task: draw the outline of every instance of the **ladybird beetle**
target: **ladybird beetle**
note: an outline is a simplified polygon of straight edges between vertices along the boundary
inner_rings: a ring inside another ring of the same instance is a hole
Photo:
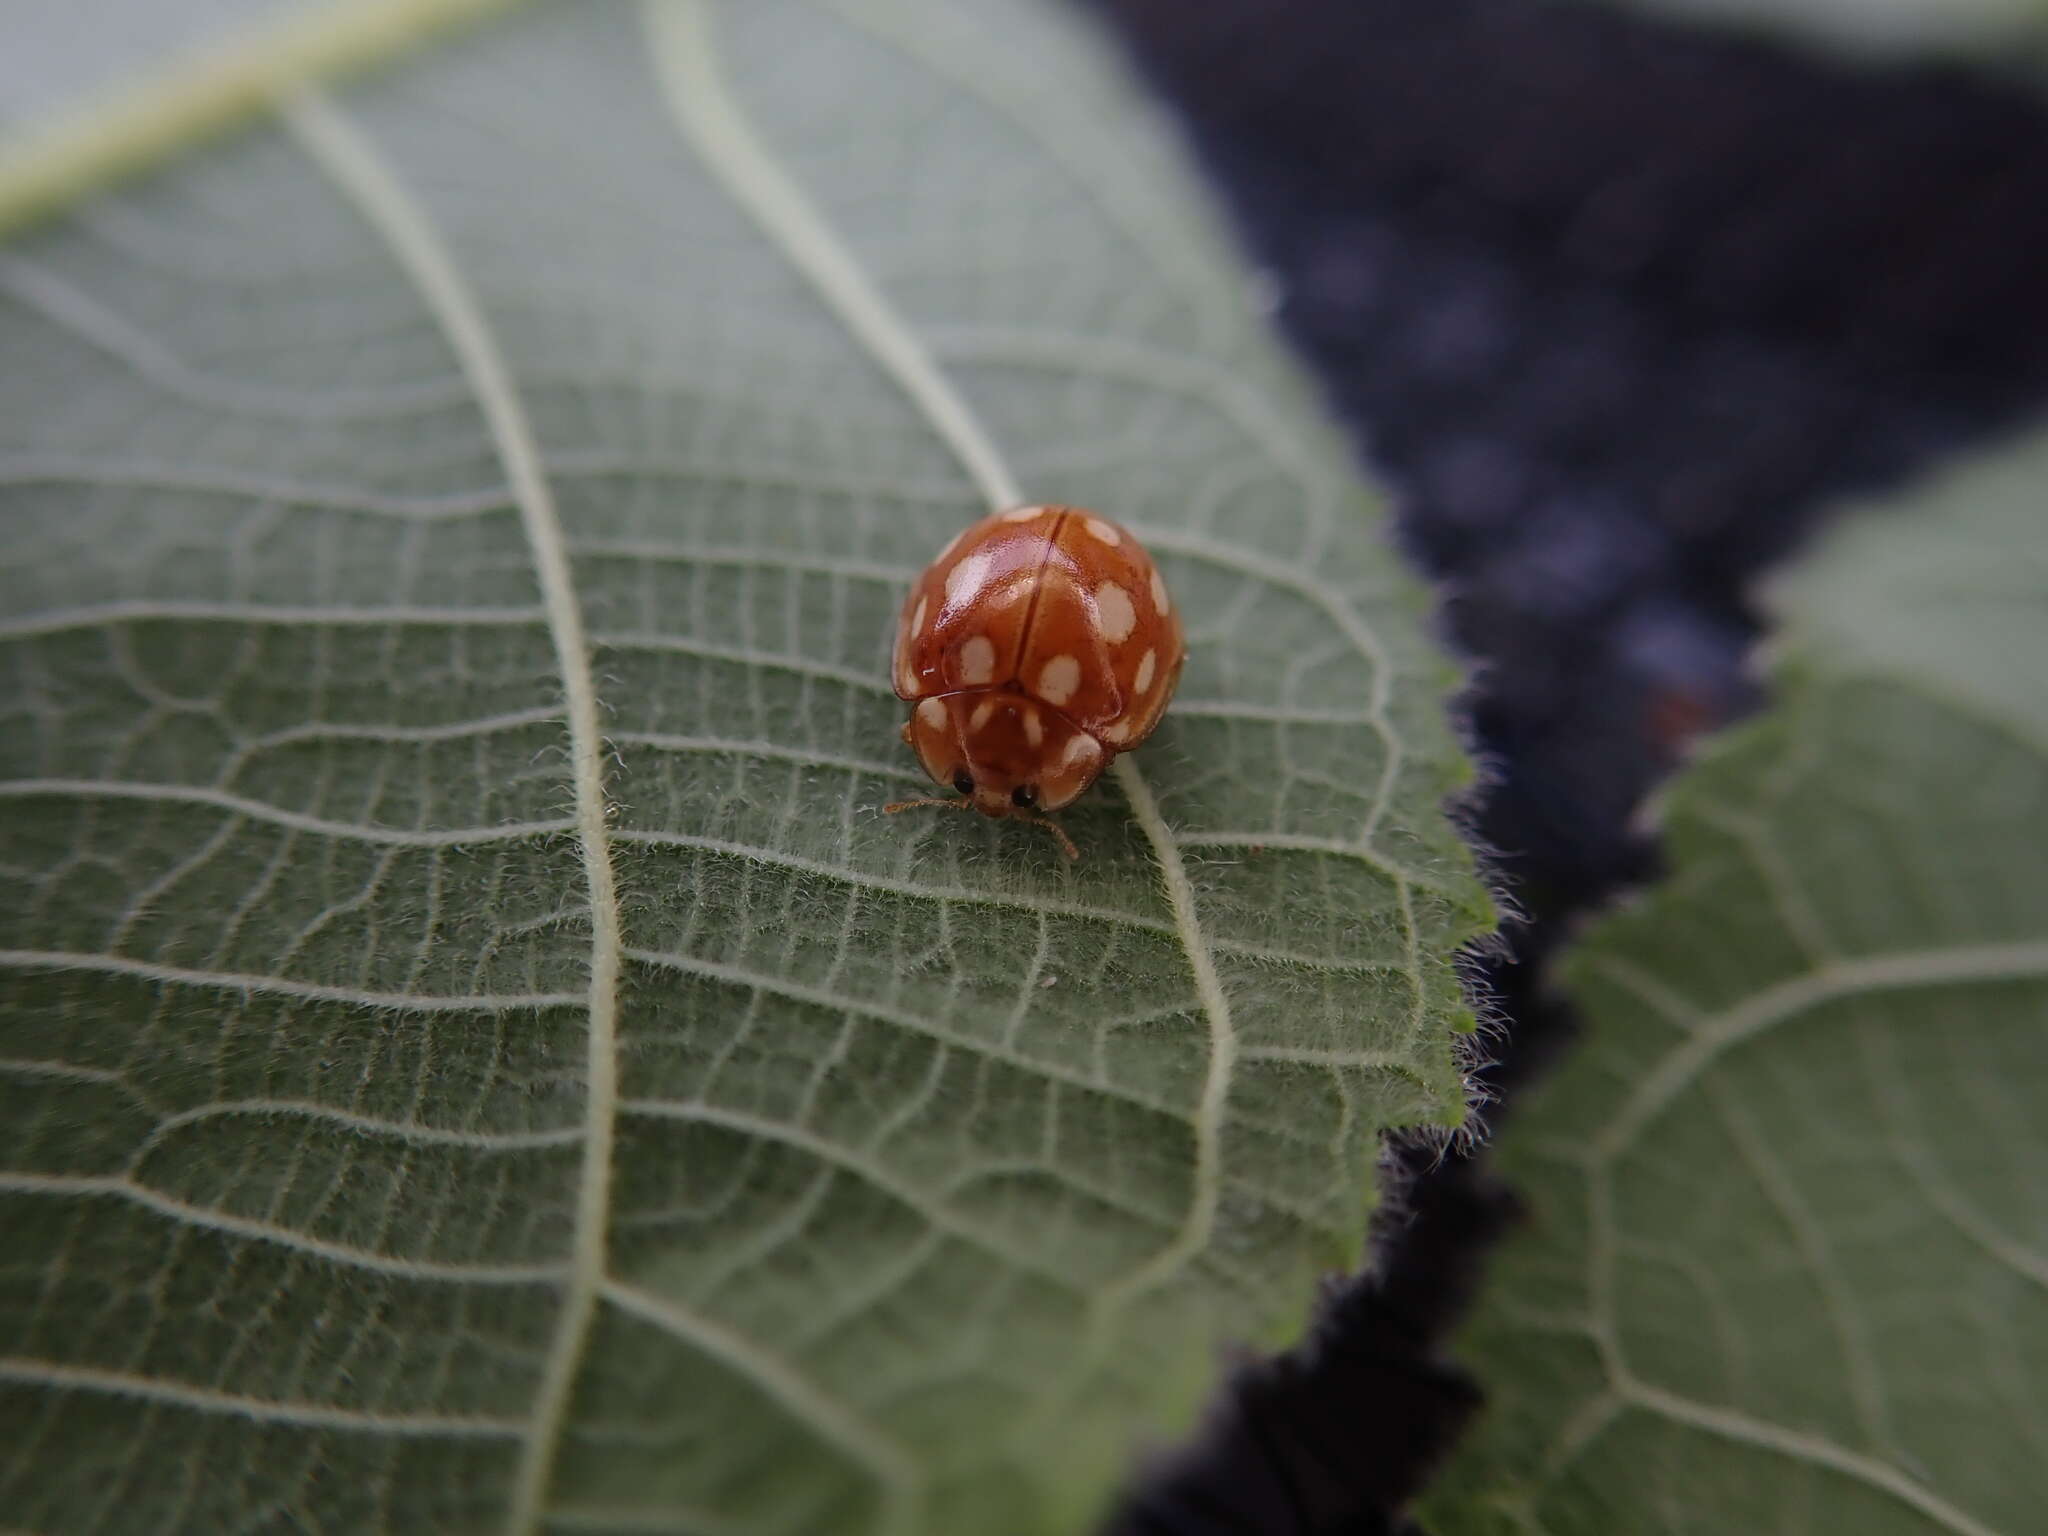
[[[1118,752],[1139,746],[1156,727],[1175,689],[1185,657],[1182,623],[1156,566],[1131,532],[1083,508],[1026,505],[989,515],[960,533],[913,585],[901,612],[892,671],[897,695],[916,706],[901,733],[929,775],[965,798],[901,802],[888,810],[931,804],[1035,821],[1052,829],[1070,858],[1078,855],[1062,830],[1038,813],[1063,809],[1095,781]]]

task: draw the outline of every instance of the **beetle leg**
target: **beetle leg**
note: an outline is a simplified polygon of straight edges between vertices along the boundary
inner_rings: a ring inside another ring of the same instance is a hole
[[[940,797],[921,797],[887,804],[882,809],[888,815],[916,808],[925,807],[965,810],[972,808],[972,800]]]

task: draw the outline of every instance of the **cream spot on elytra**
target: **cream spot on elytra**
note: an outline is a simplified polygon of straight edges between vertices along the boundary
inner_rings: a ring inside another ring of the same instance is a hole
[[[1042,721],[1038,711],[1033,705],[1025,704],[1021,711],[1023,726],[1028,745],[1035,750],[1042,745],[1044,734]]]
[[[1046,662],[1039,674],[1037,692],[1047,702],[1057,707],[1067,704],[1078,688],[1080,681],[1080,663],[1074,655],[1063,653]]]
[[[1163,617],[1171,611],[1170,599],[1161,574],[1155,566],[1150,573],[1150,591],[1157,613]]]
[[[1105,639],[1112,644],[1120,644],[1129,637],[1136,625],[1136,612],[1129,593],[1120,585],[1113,581],[1104,581],[1095,588],[1094,595],[1099,627]]]
[[[996,656],[994,643],[985,635],[975,635],[964,643],[959,652],[959,679],[964,686],[984,686],[993,681]]]
[[[1162,717],[1170,701],[1173,679],[1169,673],[1155,693],[1144,703],[1140,725],[1140,735],[1149,733]]]
[[[1071,768],[1099,758],[1101,751],[1099,744],[1087,734],[1077,732],[1069,742],[1062,755],[1061,763]]]
[[[1105,545],[1116,546],[1121,544],[1122,536],[1118,529],[1104,520],[1092,516],[1083,520],[1087,532]]]
[[[993,714],[996,707],[996,701],[992,698],[982,699],[969,718],[969,732],[979,732],[987,725]]]
[[[1102,735],[1112,742],[1121,745],[1129,741],[1132,733],[1132,725],[1128,719],[1120,719],[1102,728]]]
[[[1010,523],[1020,523],[1032,521],[1044,515],[1047,508],[1035,505],[1015,508],[1002,514],[1002,521]]]
[[[907,632],[909,637],[914,639],[922,634],[928,613],[929,604],[928,595],[920,595],[918,602],[912,615]]]
[[[917,713],[920,720],[928,727],[935,730],[943,730],[947,723],[947,710],[942,700],[935,695],[924,699],[918,707]]]
[[[978,594],[975,600],[979,607],[990,609],[1007,605],[1022,597],[1029,591],[1033,578],[1033,572],[1023,572]]]
[[[1141,697],[1149,691],[1155,678],[1157,659],[1156,650],[1148,648],[1141,659],[1134,680],[1134,692]]]
[[[921,765],[934,781],[943,783],[948,781],[954,771],[951,761],[954,749],[949,734],[943,735],[936,731],[912,731],[912,744]]]
[[[956,607],[962,603],[965,594],[983,582],[992,559],[987,553],[977,553],[964,558],[949,571],[945,579],[946,600],[949,606]]]

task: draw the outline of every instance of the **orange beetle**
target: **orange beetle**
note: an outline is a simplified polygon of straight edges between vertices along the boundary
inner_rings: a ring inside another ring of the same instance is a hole
[[[1083,508],[1028,505],[992,514],[961,532],[914,584],[902,608],[892,670],[896,693],[917,706],[901,733],[929,775],[967,798],[902,801],[887,810],[934,804],[1030,820],[1051,828],[1071,858],[1078,855],[1062,830],[1039,813],[1066,807],[1098,778],[1117,752],[1139,746],[1154,729],[1173,695],[1186,654],[1181,621],[1153,560],[1129,531]]]

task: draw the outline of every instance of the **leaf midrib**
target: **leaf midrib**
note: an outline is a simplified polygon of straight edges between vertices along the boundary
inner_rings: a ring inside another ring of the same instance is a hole
[[[564,1294],[518,1464],[506,1524],[515,1534],[537,1530],[543,1516],[548,1480],[604,1277],[618,1093],[617,1026],[624,937],[609,839],[603,739],[589,645],[562,522],[540,463],[538,443],[503,354],[451,254],[421,207],[370,141],[310,87],[295,93],[282,104],[285,119],[320,167],[348,195],[415,285],[469,381],[522,520],[562,681],[576,828],[588,890],[591,937],[583,1146]]]

